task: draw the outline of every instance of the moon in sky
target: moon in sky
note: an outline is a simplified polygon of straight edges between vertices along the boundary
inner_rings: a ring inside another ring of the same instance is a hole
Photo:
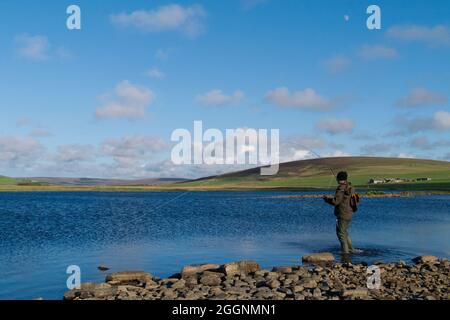
[[[347,23],[348,22],[350,18],[349,15],[344,15],[344,19]]]

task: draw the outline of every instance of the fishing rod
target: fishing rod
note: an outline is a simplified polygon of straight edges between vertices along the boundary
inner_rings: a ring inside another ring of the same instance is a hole
[[[319,154],[313,150],[304,146],[300,145],[300,146],[304,148],[316,156],[320,159],[323,159],[323,157]],[[337,177],[332,168],[333,167],[328,167],[332,174],[335,178]]]

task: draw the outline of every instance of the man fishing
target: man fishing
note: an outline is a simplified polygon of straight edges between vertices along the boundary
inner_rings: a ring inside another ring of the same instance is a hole
[[[356,194],[354,189],[347,180],[348,178],[347,172],[342,172],[337,173],[336,179],[339,185],[338,186],[334,197],[324,196],[323,198],[326,203],[334,206],[334,213],[337,219],[336,232],[341,245],[341,252],[344,254],[349,254],[354,251],[350,237],[348,233],[348,229],[350,225],[353,213],[357,210],[355,203],[352,203],[352,195]]]

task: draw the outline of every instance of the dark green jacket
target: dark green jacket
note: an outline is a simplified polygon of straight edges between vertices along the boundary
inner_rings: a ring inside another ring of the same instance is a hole
[[[335,216],[340,219],[351,220],[353,214],[353,210],[350,205],[350,200],[352,193],[356,193],[355,192],[354,188],[348,183],[338,185],[334,198],[326,198],[325,201],[335,207],[334,212]]]

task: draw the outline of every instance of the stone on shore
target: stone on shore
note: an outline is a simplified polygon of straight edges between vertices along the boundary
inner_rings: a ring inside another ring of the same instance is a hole
[[[437,257],[429,255],[423,255],[425,256],[421,256],[413,258],[412,261],[416,263],[435,263],[439,261],[439,259]]]
[[[212,274],[206,274],[200,277],[200,283],[207,286],[218,286],[220,285],[222,281],[220,275],[220,274],[215,275],[211,273]]]
[[[301,260],[305,263],[320,264],[328,264],[332,263],[335,259],[332,253],[326,252],[322,252],[324,253],[315,253],[303,256]]]
[[[147,282],[152,282],[152,275],[149,273],[141,271],[125,271],[123,272],[118,272],[112,273],[107,275],[105,281],[108,283],[112,283],[116,285],[141,285],[145,286]]]
[[[178,276],[161,279],[144,272],[126,272],[110,274],[107,278],[108,283],[97,284],[84,282],[79,289],[70,290],[64,294],[64,300],[187,300],[202,300],[206,299],[237,300],[273,299],[300,300],[347,300],[351,299],[378,300],[446,300],[450,299],[448,280],[450,272],[450,263],[447,259],[427,258],[420,257],[414,265],[402,261],[390,263],[379,263],[382,281],[378,288],[367,288],[367,264],[337,263],[324,266],[313,265],[274,267],[272,271],[259,269],[259,265],[251,261],[244,261],[225,264],[220,267],[197,272],[187,272],[185,277]]]
[[[254,261],[237,261],[239,262],[234,262],[225,264],[220,267],[221,271],[223,271],[227,276],[231,275],[240,274],[246,274],[253,273],[259,270],[260,270],[260,265]]]
[[[272,271],[275,272],[284,273],[282,274],[287,274],[292,272],[292,267],[288,266],[282,266],[278,267],[273,267]]]
[[[194,274],[201,273],[205,271],[207,271],[216,270],[220,268],[220,265],[216,264],[200,264],[198,265],[192,265],[184,266],[182,269],[181,274],[182,278],[190,276]]]
[[[342,297],[362,298],[368,296],[368,290],[364,288],[360,288],[358,289],[348,290],[344,290],[342,293]]]
[[[82,283],[79,289],[74,289],[67,291],[64,295],[64,300],[74,300],[75,298],[86,299],[103,299],[108,297],[113,296],[117,293],[117,288],[110,285],[106,283],[97,284],[93,283]]]

